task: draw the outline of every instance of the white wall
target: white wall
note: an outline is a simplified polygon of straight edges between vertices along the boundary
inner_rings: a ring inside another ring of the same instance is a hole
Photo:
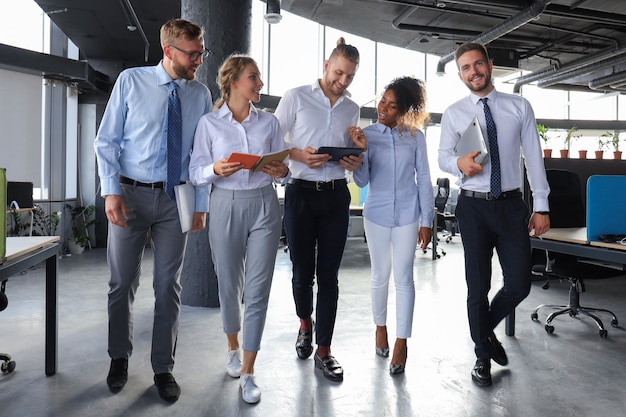
[[[33,182],[36,188],[41,187],[42,117],[42,78],[38,75],[32,75],[0,69],[0,167],[7,168],[7,181],[16,181]]]

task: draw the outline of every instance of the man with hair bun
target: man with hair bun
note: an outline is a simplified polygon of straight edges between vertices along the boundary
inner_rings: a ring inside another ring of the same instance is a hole
[[[318,347],[314,357],[315,366],[331,381],[343,381],[343,368],[331,353],[331,344],[336,317],[338,297],[338,272],[347,238],[350,197],[345,176],[345,170],[354,171],[362,164],[362,156],[347,156],[338,161],[331,161],[331,155],[316,153],[321,146],[366,148],[366,142],[353,143],[347,129],[359,121],[359,106],[351,100],[347,89],[353,80],[359,64],[359,51],[353,46],[347,45],[341,37],[330,56],[324,63],[323,77],[310,84],[289,90],[283,95],[275,113],[291,150],[289,162],[291,176],[286,187],[285,200],[285,225],[293,271],[292,286],[297,316],[301,319],[295,348],[299,358],[305,360],[313,353],[312,338],[314,329]],[[313,308],[313,287],[316,276],[318,285],[315,327],[312,320]]]

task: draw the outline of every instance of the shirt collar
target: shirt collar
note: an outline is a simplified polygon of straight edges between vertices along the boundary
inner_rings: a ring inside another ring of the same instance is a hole
[[[325,96],[325,95],[320,85],[321,79],[318,79],[311,84],[311,91],[314,92],[319,91],[320,93],[321,94]],[[345,97],[351,98],[351,93],[346,89],[340,98],[341,100],[344,96]]]
[[[187,86],[188,80],[181,78],[174,80],[172,79],[163,66],[163,61],[161,60],[155,67],[157,79],[157,85],[161,86],[162,85],[167,85],[169,82],[174,81],[178,86],[180,90],[184,90]]]
[[[488,98],[488,102],[495,103],[497,99],[497,94],[498,96],[496,89],[494,88],[487,96],[483,97],[481,97],[473,93],[470,94],[470,100],[471,98],[473,104],[475,105],[483,98]]]
[[[393,133],[396,132],[397,132],[397,127],[393,128],[389,128],[389,127],[379,122],[377,122],[376,121],[375,126],[379,131],[379,132],[383,134],[389,132]]]
[[[215,111],[217,118],[226,118],[231,122],[234,120],[230,109],[225,102],[220,108]],[[253,121],[258,119],[258,111],[254,105],[250,102],[250,112],[246,120]]]

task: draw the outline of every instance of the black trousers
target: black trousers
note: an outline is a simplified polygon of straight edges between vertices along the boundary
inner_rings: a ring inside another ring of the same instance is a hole
[[[317,277],[316,326],[316,344],[330,347],[334,329],[339,291],[338,286],[338,272],[342,258],[347,236],[350,196],[346,184],[323,191],[319,191],[294,184],[287,184],[285,195],[285,225],[290,255],[293,267],[292,289],[298,318],[305,319],[311,317],[313,310],[313,290],[315,277]]]
[[[486,200],[460,195],[455,214],[461,231],[465,257],[465,272],[468,291],[467,306],[471,337],[475,344],[475,353],[478,358],[492,358],[487,339],[495,327],[530,293],[532,260],[528,230],[529,210],[522,198],[514,198],[499,200]],[[494,247],[497,253],[503,273],[504,284],[489,303],[488,294],[491,288],[492,260]]]

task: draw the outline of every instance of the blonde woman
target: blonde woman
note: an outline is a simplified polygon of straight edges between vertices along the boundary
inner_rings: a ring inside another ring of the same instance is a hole
[[[233,377],[238,377],[243,400],[248,403],[258,403],[262,394],[254,379],[254,365],[263,332],[278,245],[281,231],[281,215],[273,182],[286,178],[289,172],[287,165],[283,162],[274,161],[256,173],[246,169],[238,162],[227,162],[229,155],[236,152],[260,155],[285,149],[286,145],[281,135],[278,122],[273,115],[256,109],[252,103],[260,101],[260,92],[263,85],[256,62],[248,56],[232,55],[221,66],[218,77],[221,96],[213,112],[202,117],[197,126],[190,166],[190,176],[193,184],[212,184],[209,221],[209,239],[218,280],[222,322],[228,345],[226,372]],[[238,333],[243,329],[243,359],[241,357]],[[241,299],[244,304],[243,325],[241,315]]]

